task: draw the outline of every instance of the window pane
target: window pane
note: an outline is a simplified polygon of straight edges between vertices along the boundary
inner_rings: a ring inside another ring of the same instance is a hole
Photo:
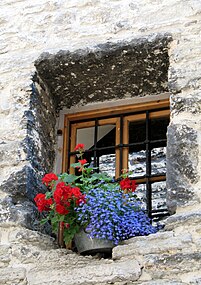
[[[141,150],[141,151],[129,153],[129,157],[128,164],[129,171],[130,171],[133,173],[129,176],[133,177],[136,177],[145,176],[146,172],[146,152],[145,150]]]
[[[142,204],[143,209],[147,210],[146,209],[146,184],[142,183],[144,184],[138,184],[135,192],[138,198]]]
[[[169,122],[169,118],[154,118],[156,119],[151,119],[150,125],[151,133],[150,140],[159,140],[166,139],[167,125],[168,127]],[[161,145],[164,146],[164,143]]]
[[[166,182],[164,181],[160,181],[162,182],[158,182],[152,183],[152,207],[154,210],[166,208],[166,194],[167,196]]]
[[[114,124],[107,124],[109,125],[98,126],[98,130],[97,147],[99,148],[111,146],[115,146],[116,127],[116,125]]]
[[[94,144],[94,139],[95,127],[89,127],[87,128],[77,129],[76,141],[76,145],[80,143],[84,144],[85,145],[85,149],[90,149]]]
[[[129,144],[137,143],[141,142],[141,144],[130,146],[129,147],[128,167],[129,171],[132,171],[131,177],[140,176],[144,176],[146,172],[146,157],[145,146],[144,142],[146,138],[146,125],[145,121],[135,121],[129,123]]]
[[[98,149],[97,154],[97,158],[99,169],[100,172],[104,172],[108,174],[109,176],[114,177],[115,177],[115,171],[116,161],[115,148],[116,126],[115,124],[110,124],[106,125],[100,126],[98,128],[98,136],[97,147]],[[107,150],[103,148],[108,147]],[[111,147],[113,148],[108,148]]]
[[[159,147],[151,150],[151,174],[154,175],[159,174],[164,175],[166,172],[166,147]]]
[[[145,121],[134,121],[129,123],[129,144],[134,143],[144,142],[146,138],[146,125]],[[131,152],[134,148],[136,150],[142,149],[142,146],[133,146],[135,147],[131,147]]]
[[[116,159],[115,154],[108,154],[104,155],[101,155],[99,158],[99,171],[102,172],[107,173],[109,176],[114,177],[115,177],[115,169]]]
[[[95,127],[87,127],[89,128],[85,128],[77,129],[76,138],[76,145],[80,143],[85,145],[85,150],[89,150],[93,147],[94,143],[94,141]],[[86,159],[88,163],[92,166],[94,154],[93,151],[84,153],[82,158]],[[80,159],[80,155],[78,153],[76,156],[76,162]]]
[[[152,208],[153,210],[162,209],[166,208],[166,198],[167,192],[166,185],[166,181],[163,181],[159,182],[155,182],[151,184],[152,190]],[[144,182],[143,184],[139,184],[136,189],[136,194],[142,203],[143,206],[146,210],[146,185]]]

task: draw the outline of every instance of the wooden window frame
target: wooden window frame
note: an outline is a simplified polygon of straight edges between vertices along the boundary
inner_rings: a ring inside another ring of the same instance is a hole
[[[76,144],[76,133],[77,129],[80,129],[90,127],[95,127],[95,123],[94,119],[93,121],[73,123],[71,130],[71,136],[72,138],[69,143],[69,149],[72,150],[75,148]],[[115,142],[116,144],[120,144],[120,132],[117,130],[120,130],[120,119],[118,118],[109,118],[107,119],[102,119],[98,120],[98,126],[103,126],[109,124],[115,124],[116,126],[116,133]],[[116,163],[117,165],[115,169],[115,175],[117,178],[118,173],[120,172],[119,165],[119,150],[117,149],[115,150],[116,158]],[[75,163],[75,156],[70,156],[70,160],[69,165],[67,163],[67,169],[71,169],[69,171],[70,173],[74,173],[74,168],[69,168],[71,164]]]
[[[65,114],[64,119],[64,126],[63,147],[62,172],[66,172],[69,168],[68,161],[68,154],[70,149],[72,149],[72,145],[75,145],[75,134],[77,128],[80,127],[92,126],[92,121],[84,122],[84,121],[97,118],[102,119],[100,118],[107,117],[118,116],[126,114],[124,121],[124,128],[126,128],[129,122],[132,118],[130,113],[137,113],[133,115],[135,120],[139,120],[144,118],[144,114],[136,114],[148,110],[153,110],[151,117],[158,116],[159,117],[166,113],[167,116],[171,115],[169,110],[162,110],[159,112],[155,112],[155,116],[153,112],[159,110],[157,109],[169,108],[169,98],[167,99],[160,100],[156,100],[149,102],[145,102],[136,104],[115,106],[114,108],[106,108],[95,110],[79,112],[71,114]],[[120,144],[120,122],[118,122],[116,134],[116,144]],[[70,126],[73,121],[75,126],[72,131],[74,132],[70,144],[68,139],[70,135]],[[125,163],[126,159],[127,152],[125,148],[123,158],[123,168],[127,168],[127,164]],[[128,141],[128,134],[123,136],[123,144],[126,144]],[[116,155],[119,162],[120,156],[119,151],[117,150]],[[120,170],[119,168],[116,172],[116,177]],[[70,163],[73,163],[75,160],[71,159]],[[103,119],[102,121],[104,124],[104,121],[109,119]]]
[[[129,147],[125,146],[129,144],[129,123],[135,121],[142,121],[146,119],[146,114],[149,113],[149,119],[158,118],[170,117],[169,98],[165,98],[165,99],[149,101],[136,104],[124,105],[120,105],[110,108],[105,108],[74,113],[69,114],[65,114],[64,119],[63,153],[62,168],[62,172],[68,172],[73,173],[74,169],[70,168],[70,164],[75,162],[75,156],[71,156],[70,160],[67,155],[74,150],[76,143],[76,133],[77,129],[95,126],[95,121],[98,121],[98,126],[109,124],[116,124],[116,137],[115,148],[116,160],[115,177],[118,178],[123,168],[128,169],[128,159]],[[166,180],[166,175],[163,175],[155,177],[149,177],[146,172],[146,177],[138,178],[137,180],[137,184],[143,184],[150,185],[150,183],[164,181]],[[147,206],[149,216],[151,217],[152,213],[152,206],[151,204]],[[151,191],[147,190],[148,195],[147,200],[152,200],[151,196]],[[70,135],[72,139],[69,139]]]

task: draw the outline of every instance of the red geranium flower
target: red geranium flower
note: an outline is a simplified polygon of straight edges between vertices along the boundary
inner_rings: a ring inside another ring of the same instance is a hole
[[[136,181],[134,180],[130,180],[128,177],[120,181],[120,186],[122,190],[129,192],[134,192],[136,190],[137,184],[136,186]]]
[[[77,144],[75,148],[73,149],[76,151],[82,152],[83,151],[85,147],[84,144]]]
[[[55,209],[57,213],[62,214],[60,215],[65,215],[69,213],[68,209],[66,209],[63,205],[57,204]]]
[[[53,181],[57,181],[58,179],[57,175],[53,173],[49,173],[45,175],[42,179],[42,183],[46,185],[47,186],[51,186],[51,184]]]
[[[69,223],[61,222],[61,226],[64,228],[65,226],[66,229],[70,228],[70,224]]]
[[[86,164],[87,162],[87,160],[85,159],[81,159],[83,160],[78,160],[78,162],[82,165]]]
[[[50,207],[53,203],[53,202],[52,198],[46,199],[46,195],[42,193],[39,193],[39,195],[38,193],[34,199],[35,202],[38,208],[38,209],[40,212],[45,211],[50,211]]]
[[[54,192],[53,196],[56,203],[58,204],[62,202],[67,202],[72,196],[71,191],[71,187],[68,185],[67,187],[64,182],[61,182],[57,184],[56,189]]]
[[[76,166],[76,168],[80,168],[78,170],[80,173],[83,169],[84,171],[84,164],[88,163],[87,162],[87,160],[85,159],[81,159],[83,160],[78,160],[78,161],[80,164],[80,166]]]
[[[78,198],[82,195],[80,191],[80,188],[76,187],[75,187],[71,189],[71,192],[74,197]]]
[[[70,224],[69,223],[65,223],[64,227],[65,225],[65,228],[68,228],[66,229],[70,228]]]

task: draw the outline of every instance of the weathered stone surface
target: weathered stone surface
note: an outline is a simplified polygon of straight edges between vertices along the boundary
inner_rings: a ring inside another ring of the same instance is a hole
[[[183,213],[174,215],[170,217],[168,217],[165,223],[165,227],[164,229],[168,231],[172,230],[180,226],[190,227],[191,226],[200,225],[201,221],[201,211],[194,211],[196,212]]]
[[[179,237],[175,236],[173,232],[164,232],[160,233],[159,231],[159,233],[144,237],[136,237],[132,238],[127,241],[123,242],[123,245],[118,246],[113,249],[113,257],[114,259],[118,259],[124,256],[134,255],[135,256],[151,254],[162,254],[169,251],[174,252],[179,252],[185,248],[186,248],[190,249],[192,241],[192,238],[190,233],[183,234],[182,238],[177,239]]]
[[[172,96],[172,102],[171,102],[173,113],[174,115],[178,114],[182,112],[186,112],[194,114],[198,114],[201,113],[201,94],[196,92],[196,93],[189,96],[187,98],[179,96],[180,95],[174,96]]]
[[[37,179],[34,180],[33,172],[30,167],[24,167],[21,171],[12,174],[7,181],[3,182],[5,183],[1,185],[1,190],[9,194],[9,195],[2,199],[0,205],[0,222],[2,223],[9,222],[13,222],[25,226],[29,228],[35,229],[39,227],[38,219],[37,218],[39,215],[36,209],[36,207],[32,202],[37,192],[37,189],[40,189],[40,184]]]
[[[184,274],[183,273],[180,277],[182,281],[183,279],[183,282],[186,282],[188,284],[201,284],[201,271],[195,271],[193,269],[190,273]]]
[[[24,244],[27,246],[37,246],[38,248],[38,250],[49,250],[57,247],[54,239],[39,232],[26,229],[21,227],[22,228],[17,227],[13,227],[11,232],[11,229],[8,236],[8,238],[9,242],[13,244]]]
[[[1,245],[0,248],[0,268],[7,267],[11,260],[11,256],[10,255],[11,251],[11,247],[7,245]]]
[[[151,275],[153,279],[167,278],[171,278],[172,279],[176,277],[179,278],[180,275],[184,273],[191,272],[192,267],[194,271],[200,271],[201,253],[199,252],[191,252],[193,253],[184,254],[180,253],[172,254],[171,253],[167,254],[161,254],[160,256],[152,255],[146,256],[145,259],[144,269],[147,273]]]
[[[28,110],[24,112],[21,122],[22,128],[26,128],[26,136],[21,143],[16,144],[15,142],[3,144],[1,144],[2,148],[0,155],[2,159],[2,166],[9,164],[9,160],[13,157],[13,164],[16,154],[16,164],[22,161],[28,162],[18,171],[10,173],[12,174],[1,184],[1,190],[10,195],[7,198],[2,200],[2,211],[1,220],[5,221],[6,220],[16,222],[29,228],[35,229],[39,227],[37,220],[38,213],[37,212],[33,200],[37,193],[46,191],[41,182],[41,178],[44,173],[48,172],[52,169],[55,156],[54,146],[55,142],[55,132],[54,130],[56,122],[55,113],[51,100],[45,92],[38,93],[36,86],[32,84],[30,104]],[[10,150],[10,144],[12,147]],[[5,216],[5,210],[7,214]],[[6,163],[6,158],[8,159]]]
[[[166,279],[160,279],[158,280],[151,281],[153,280],[151,280],[147,282],[141,282],[143,281],[132,283],[127,283],[126,285],[136,284],[147,285],[187,285],[188,283],[174,280],[170,281]]]
[[[61,51],[55,55],[46,53],[42,55],[35,63],[38,75],[48,88],[49,92],[53,95],[58,109],[65,107],[69,108],[82,102],[82,105],[88,103],[116,99],[120,99],[126,97],[140,96],[167,91],[167,71],[169,66],[168,53],[168,47],[171,37],[167,35],[161,35],[155,38],[151,37],[130,42],[120,43],[116,45],[112,44],[100,45],[93,50],[79,50],[73,53],[65,51]]]
[[[43,172],[48,172],[52,169],[55,157],[55,134],[56,136],[55,128],[56,120],[55,109],[53,101],[51,95],[40,88],[40,94],[37,88],[37,83],[33,77],[32,91],[30,101],[30,108],[24,115],[27,121],[27,137],[25,142],[24,140],[24,146],[27,151],[27,159],[30,161],[33,168],[40,173]]]
[[[9,268],[5,268],[1,269],[0,267],[0,284],[3,285],[12,285],[14,284],[25,285],[27,284],[26,277],[26,270],[23,268],[7,267]]]
[[[50,265],[54,267],[54,271],[52,275],[49,270],[48,264],[44,264],[39,267],[34,268],[28,271],[27,278],[28,282],[33,285],[38,284],[47,284],[51,285],[56,284],[67,284],[71,285],[84,284],[100,284],[101,282],[114,283],[117,281],[125,280],[129,280],[134,281],[138,279],[141,273],[141,269],[138,263],[134,258],[129,260],[118,262],[105,262],[105,264],[101,263],[92,265],[92,264],[81,267],[80,268],[78,264],[75,268],[68,268],[68,266],[61,264],[56,264],[54,263]]]
[[[168,127],[168,131],[167,154],[167,190],[168,188],[167,202],[170,212],[174,212],[177,204],[178,206],[188,204],[189,201],[198,200],[193,190],[191,183],[195,183],[199,180],[198,165],[198,136],[197,131],[185,125],[176,125],[172,124]]]
[[[94,73],[85,69],[86,76],[79,68],[80,82],[89,75],[88,80],[89,86],[82,83],[86,90],[82,91],[83,97],[73,91],[73,87],[79,91],[77,72],[72,62],[69,62],[71,70],[63,80],[54,78],[56,83],[69,81],[71,90],[76,95],[74,99],[68,89],[61,94],[62,86],[52,84],[51,91],[60,95],[61,102],[55,102],[60,106],[66,105],[61,97],[70,98],[72,104],[84,104],[111,98],[135,97],[137,91],[143,96],[154,92],[169,89],[173,94],[171,102],[171,126],[176,126],[167,136],[173,151],[173,156],[168,156],[169,166],[175,167],[176,171],[168,169],[169,190],[170,196],[169,203],[179,202],[184,206],[186,198],[189,202],[200,203],[196,196],[200,190],[200,127],[201,51],[200,24],[201,0],[144,0],[140,1],[130,0],[93,1],[89,0],[34,0],[0,0],[0,52],[1,56],[0,73],[0,157],[0,183],[4,185],[4,191],[0,191],[0,209],[2,225],[6,225],[8,232],[2,227],[0,232],[1,272],[0,282],[2,285],[43,284],[40,280],[40,275],[32,280],[31,272],[43,271],[40,266],[45,264],[50,266],[44,269],[47,284],[51,284],[51,278],[57,282],[54,278],[54,267],[58,277],[58,284],[63,282],[62,276],[65,275],[65,284],[68,284],[66,269],[70,272],[72,265],[73,271],[78,266],[83,274],[82,278],[86,285],[91,283],[86,269],[91,268],[91,275],[96,276],[96,265],[101,270],[107,268],[107,261],[101,262],[57,249],[50,249],[53,245],[41,248],[39,242],[42,237],[36,238],[26,233],[22,239],[11,226],[21,219],[24,225],[34,227],[34,208],[29,199],[33,199],[34,193],[41,188],[39,181],[44,172],[51,170],[53,166],[55,137],[54,132],[56,119],[54,102],[45,83],[40,80],[40,89],[35,87],[38,78],[34,78],[34,83],[31,87],[35,61],[45,52],[56,55],[58,71],[68,70],[59,65],[59,49],[64,51],[60,53],[61,57],[69,53],[75,54],[79,49],[83,51],[89,49],[91,58],[101,53],[93,48],[110,41],[120,48],[113,52],[117,57],[114,69],[112,65],[114,58],[111,50],[110,57],[101,57],[105,68],[101,77],[101,64],[97,66],[100,76],[97,76],[96,68],[93,62]],[[197,214],[191,218],[177,217],[181,224],[175,220],[169,221],[165,229],[173,231],[174,235],[169,237],[173,240],[177,238],[176,244],[181,244],[183,238],[191,234],[192,238],[189,247],[179,248],[179,252],[154,253],[139,256],[140,266],[144,266],[141,280],[131,281],[134,275],[129,259],[135,256],[121,257],[118,264],[125,261],[126,268],[116,268],[116,273],[109,275],[115,267],[109,264],[106,279],[102,279],[103,271],[99,275],[99,284],[107,284],[112,282],[116,285],[140,284],[159,285],[201,284],[200,259],[200,229]],[[121,56],[121,44],[139,42],[140,37],[148,48],[141,56],[139,48]],[[162,49],[152,46],[158,35],[171,34],[173,40],[166,45],[163,41]],[[148,67],[156,67],[160,74],[153,71],[143,75],[147,82],[139,77],[138,69],[146,73],[146,58]],[[137,55],[139,64],[136,74],[132,74],[132,64],[135,59],[130,55]],[[106,73],[114,81],[116,88],[106,90],[109,79],[104,77]],[[165,64],[164,74],[159,65],[168,54],[169,70]],[[29,184],[24,178],[21,170],[28,167]],[[161,251],[168,248],[160,234]],[[118,68],[124,89],[114,74]],[[80,54],[84,68],[91,63]],[[184,138],[187,145],[183,148],[181,142]],[[29,283],[26,278],[26,271],[29,271]],[[98,91],[94,90],[97,85],[97,90],[103,90],[100,97]],[[152,51],[159,51],[159,58]],[[15,234],[8,234],[10,228]],[[118,65],[118,60],[126,65]],[[188,138],[188,131],[193,140]],[[98,80],[95,84],[95,73]],[[135,85],[139,78],[139,86]],[[18,188],[12,184],[17,182]],[[164,233],[166,237],[168,243],[168,234]],[[27,234],[29,242],[25,242]],[[17,181],[16,173],[20,174]],[[180,163],[178,154],[182,157]],[[156,60],[155,64],[149,60]],[[77,60],[76,67],[80,67]],[[156,85],[150,83],[157,81]],[[151,58],[147,52],[151,52]],[[186,122],[182,132],[182,126]],[[171,207],[173,213],[175,207]],[[101,59],[97,58],[99,64]],[[51,69],[46,72],[51,73]],[[174,190],[176,195],[172,195]]]

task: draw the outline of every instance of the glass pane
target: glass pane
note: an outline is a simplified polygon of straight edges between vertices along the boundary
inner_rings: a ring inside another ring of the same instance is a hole
[[[153,175],[160,174],[162,175],[166,173],[166,147],[159,147],[151,150],[151,174]]]
[[[99,126],[98,129],[98,139],[97,144],[98,152],[97,150],[98,163],[99,171],[107,173],[110,177],[115,177],[115,169],[116,161],[115,148],[116,126],[115,124],[109,124],[107,125]],[[110,146],[114,148],[102,149],[100,149],[106,147],[110,147]]]
[[[150,139],[153,140],[159,140],[166,139],[167,125],[168,127],[169,122],[169,118],[157,118],[155,119],[151,119],[150,126],[151,130],[151,134]]]
[[[76,145],[82,143],[80,144],[84,144],[85,148],[85,150],[89,150],[93,147],[94,143],[94,141],[95,127],[89,127],[87,128],[77,129],[76,138]],[[84,153],[83,158],[87,160],[91,167],[93,164],[93,158],[94,154],[92,150],[91,152],[88,152]],[[78,154],[77,153],[76,158],[77,156],[76,163],[80,157],[80,155]]]
[[[159,209],[166,208],[166,194],[167,196],[166,182],[164,181],[160,181],[162,182],[158,182],[152,183],[152,208],[155,210]]]
[[[128,164],[129,171],[130,171],[133,173],[129,176],[133,177],[137,177],[144,176],[146,173],[146,152],[145,150],[141,150],[141,151],[129,153]]]
[[[145,146],[144,142],[146,138],[146,126],[145,121],[138,121],[136,122],[130,122],[129,125],[129,144],[142,142],[140,143],[142,144],[138,145],[129,146],[129,150],[128,165],[129,171],[132,171],[131,177],[142,176],[144,176],[146,172],[146,157]]]
[[[91,148],[94,144],[94,139],[95,127],[89,127],[87,128],[77,129],[76,140],[76,145],[81,143],[85,145],[85,148],[86,150]]]
[[[152,190],[152,208],[153,210],[162,209],[166,208],[166,197],[167,193],[166,184],[165,180],[160,182],[155,182],[151,184]],[[146,209],[146,184],[144,183],[145,184],[140,184],[137,186],[136,191],[135,193],[142,203],[144,209]]]
[[[144,142],[144,141],[146,138],[146,122],[144,121],[134,121],[129,123],[129,144],[134,143]],[[135,147],[131,147],[131,149],[134,148],[136,151],[136,149],[140,149],[143,147],[141,146],[135,146]]]
[[[98,148],[111,146],[115,146],[116,127],[116,125],[114,124],[109,124],[107,125],[99,126],[98,129],[98,133],[97,146]]]
[[[106,173],[113,178],[115,177],[115,172],[116,158],[115,154],[107,154],[105,155],[101,155],[99,158],[99,171],[102,172]]]
[[[138,184],[137,188],[136,189],[135,193],[142,204],[143,209],[147,210],[146,209],[146,184]]]

